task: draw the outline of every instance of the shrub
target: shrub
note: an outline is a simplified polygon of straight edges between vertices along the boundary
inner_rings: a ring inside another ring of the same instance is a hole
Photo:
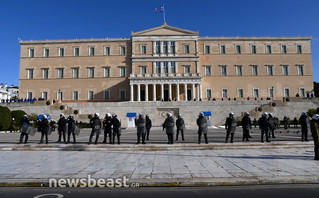
[[[316,109],[309,109],[307,113],[309,117],[312,117],[315,113],[316,115]]]
[[[15,110],[11,112],[12,116],[12,118],[16,119],[15,120],[15,126],[20,126],[20,122],[22,121],[24,115],[26,115],[26,112],[25,112],[21,110]]]
[[[11,112],[7,107],[4,107],[0,106],[0,131],[7,130],[8,130],[11,124],[12,119]]]

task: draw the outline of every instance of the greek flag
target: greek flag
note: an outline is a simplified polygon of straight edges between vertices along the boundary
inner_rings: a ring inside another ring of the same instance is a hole
[[[156,7],[155,9],[155,13],[164,12],[164,6],[159,6],[161,7]]]

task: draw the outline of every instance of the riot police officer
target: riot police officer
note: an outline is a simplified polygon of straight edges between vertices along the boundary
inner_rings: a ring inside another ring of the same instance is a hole
[[[115,144],[115,135],[117,138],[118,144],[120,144],[121,128],[121,123],[118,119],[116,114],[113,114],[112,117],[113,133],[113,139],[112,143]]]
[[[145,138],[146,132],[145,125],[146,127],[145,120],[142,114],[139,114],[138,118],[135,119],[135,124],[137,128],[137,144],[141,143],[140,142],[140,139],[142,135],[142,144],[145,144]]]
[[[64,116],[65,115],[61,113],[60,115],[60,119],[58,121],[58,130],[59,136],[58,143],[62,142],[61,141],[61,136],[63,136],[63,140],[65,144],[66,142],[66,134],[65,136],[66,129],[66,125],[67,121]]]
[[[46,115],[43,115],[40,125],[41,125],[41,139],[39,143],[40,144],[44,143],[43,142],[43,139],[45,135],[46,140],[46,144],[48,144],[48,136],[50,125],[49,127],[49,122]]]
[[[201,138],[202,134],[204,134],[205,142],[207,145],[208,143],[208,136],[207,138],[208,126],[207,121],[202,112],[200,112],[196,122],[198,127],[198,144],[202,143],[201,142]]]
[[[259,118],[258,123],[259,127],[261,130],[261,142],[265,142],[264,141],[263,139],[265,135],[266,137],[266,141],[269,142],[270,142],[268,134],[269,125],[267,117],[267,112],[265,112],[261,115],[263,116]]]
[[[273,113],[269,113],[269,116],[267,121],[269,125],[269,131],[270,129],[268,137],[276,138],[274,134],[275,128],[276,130],[275,120],[272,114]]]
[[[231,112],[230,114],[229,112],[229,116],[226,120],[225,124],[226,134],[226,138],[225,143],[227,143],[229,138],[229,135],[231,135],[231,138],[230,142],[233,143],[234,134],[236,129],[237,124],[237,120],[234,118],[234,114]]]
[[[182,140],[183,141],[185,141],[184,137],[185,125],[184,120],[181,115],[180,113],[178,116],[178,119],[176,121],[176,125],[177,129],[176,134],[176,138],[175,142],[176,141],[178,140],[179,132],[179,131],[181,132]]]
[[[252,127],[252,122],[249,116],[249,113],[247,112],[245,112],[241,122],[243,130],[243,137],[242,141],[249,141],[249,131]]]
[[[149,136],[151,127],[152,127],[152,123],[151,118],[150,120],[148,113],[146,116],[146,128],[147,136],[147,140],[149,140]]]
[[[68,124],[68,136],[67,145],[70,141],[70,137],[72,133],[73,139],[73,144],[77,143],[76,142],[75,129],[76,126],[74,125],[76,125],[73,115],[70,115],[68,118],[67,122]]]
[[[301,131],[302,139],[301,137],[302,142],[304,141],[308,141],[308,128],[310,124],[310,121],[308,116],[306,112],[302,112],[302,114],[299,119],[299,122],[301,126]]]
[[[93,136],[94,136],[94,134],[96,135],[95,144],[97,144],[99,136],[101,129],[102,124],[100,119],[99,117],[99,113],[95,113],[93,118],[90,119],[90,123],[92,127],[92,129],[89,141],[88,145],[89,144],[91,144]]]
[[[167,113],[167,117],[164,122],[163,125],[163,130],[166,129],[166,133],[168,138],[168,144],[173,144],[174,142],[174,123],[175,123],[171,113]]]
[[[24,141],[25,145],[27,143],[29,134],[28,135],[27,131],[30,125],[29,119],[28,119],[27,115],[24,115],[22,121],[20,122],[21,130],[20,140],[19,143],[22,144],[24,136],[25,136],[25,143]]]
[[[111,145],[112,141],[112,121],[111,114],[109,113],[107,113],[103,122],[104,132],[104,139],[103,143],[106,143],[107,135],[109,135],[109,141]]]
[[[312,120],[310,121],[312,137],[313,137],[315,149],[314,148],[315,154],[315,158],[314,158],[315,160],[319,160],[319,114],[315,114],[312,118]]]

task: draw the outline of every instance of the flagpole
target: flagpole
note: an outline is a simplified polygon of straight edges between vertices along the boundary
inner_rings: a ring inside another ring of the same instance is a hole
[[[164,23],[166,23],[165,14],[165,8],[163,3],[163,11]]]

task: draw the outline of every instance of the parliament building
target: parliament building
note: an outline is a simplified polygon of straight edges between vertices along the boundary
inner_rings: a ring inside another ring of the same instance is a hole
[[[310,37],[200,37],[198,32],[172,27],[165,23],[161,26],[130,34],[132,38],[106,39],[45,40],[41,41],[20,41],[21,46],[19,83],[20,89],[20,98],[42,98],[46,100],[61,100],[65,102],[88,102],[153,101],[218,100],[226,99],[247,100],[247,98],[266,99],[281,99],[285,97],[295,97],[298,93],[299,97],[305,97],[306,93],[313,90],[313,78]]]

